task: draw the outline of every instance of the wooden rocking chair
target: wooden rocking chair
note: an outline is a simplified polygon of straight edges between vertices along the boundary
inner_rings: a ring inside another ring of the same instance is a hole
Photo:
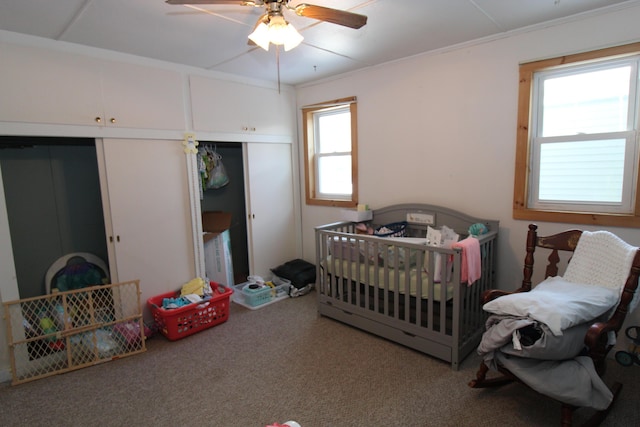
[[[613,346],[609,344],[608,337],[611,331],[617,335],[622,326],[637,287],[640,273],[640,248],[631,254],[633,260],[622,292],[614,313],[607,321],[595,322],[587,330],[584,340],[586,354],[592,359],[598,376],[603,377],[606,367],[606,356]],[[545,278],[558,275],[558,264],[561,260],[560,253],[568,252],[571,257],[583,232],[579,230],[571,230],[549,236],[543,237],[537,235],[537,225],[531,224],[528,231],[526,246],[526,254],[523,271],[524,277],[521,287],[513,292],[508,292],[500,290],[488,290],[483,295],[483,304],[505,295],[530,291],[532,287],[532,279],[534,263],[534,253],[538,247],[550,250],[546,269]],[[494,378],[486,378],[489,368],[483,360],[475,377],[468,385],[473,388],[481,388],[499,386],[514,381],[525,384],[515,374],[498,362],[497,369],[502,375]],[[606,409],[598,411],[584,425],[597,425],[604,420],[620,392],[622,387],[619,382],[610,387],[613,399]],[[561,411],[561,426],[572,426],[573,413],[578,407],[560,401],[562,406]]]

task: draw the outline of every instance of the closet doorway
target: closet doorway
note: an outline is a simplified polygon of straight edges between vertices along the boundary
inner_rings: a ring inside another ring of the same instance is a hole
[[[223,187],[215,189],[203,189],[201,203],[201,211],[219,211],[230,212],[232,216],[230,231],[231,249],[235,283],[241,283],[245,282],[249,273],[248,246],[247,219],[244,174],[243,143],[198,141],[201,149],[213,151],[222,156],[222,161],[229,177],[229,183]]]
[[[108,257],[95,142],[92,138],[61,138],[0,136],[0,163],[12,248],[20,298],[39,296],[45,294],[44,278],[48,269],[59,257],[74,252],[89,252],[106,261]]]

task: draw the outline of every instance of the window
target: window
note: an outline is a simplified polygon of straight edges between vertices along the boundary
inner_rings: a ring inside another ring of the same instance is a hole
[[[306,200],[306,204],[331,206],[354,207],[357,203],[357,152],[356,101],[355,97],[327,102],[302,108],[303,120]]]
[[[640,43],[520,65],[520,85],[513,215],[517,219],[622,226],[640,226],[640,204],[637,197],[640,155],[640,141],[638,129],[640,118],[639,70],[640,66]]]

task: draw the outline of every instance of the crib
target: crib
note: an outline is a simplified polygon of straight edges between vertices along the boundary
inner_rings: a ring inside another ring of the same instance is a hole
[[[477,348],[483,333],[486,316],[482,309],[481,296],[484,291],[495,287],[496,263],[496,246],[499,224],[497,220],[480,219],[446,208],[425,204],[399,204],[375,210],[369,225],[373,228],[383,225],[406,222],[406,238],[385,237],[356,233],[356,224],[347,221],[337,222],[316,227],[315,231],[318,310],[320,315],[339,321],[448,362],[455,371],[467,355]],[[479,279],[469,285],[462,278],[462,249],[430,246],[426,244],[427,227],[440,228],[445,225],[460,235],[460,239],[467,238],[470,225],[477,223],[484,224],[489,232],[479,235],[481,272]]]

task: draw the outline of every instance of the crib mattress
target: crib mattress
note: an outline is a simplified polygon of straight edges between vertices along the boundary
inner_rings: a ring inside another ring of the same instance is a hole
[[[385,289],[389,291],[396,291],[405,295],[408,281],[410,295],[414,297],[419,293],[422,299],[430,299],[431,282],[430,275],[423,271],[419,272],[414,266],[408,270],[408,275],[405,268],[390,268],[386,269],[382,266],[370,263],[353,261],[346,259],[333,259],[330,254],[326,260],[326,265],[322,266],[327,268],[327,272],[332,275],[355,281],[359,279],[359,282],[380,289]],[[436,281],[433,285],[433,301],[442,301],[442,284]],[[445,293],[444,297],[445,301],[452,299],[454,289],[453,284],[450,282],[445,285]],[[418,292],[418,277],[421,277],[421,287],[420,292]]]

